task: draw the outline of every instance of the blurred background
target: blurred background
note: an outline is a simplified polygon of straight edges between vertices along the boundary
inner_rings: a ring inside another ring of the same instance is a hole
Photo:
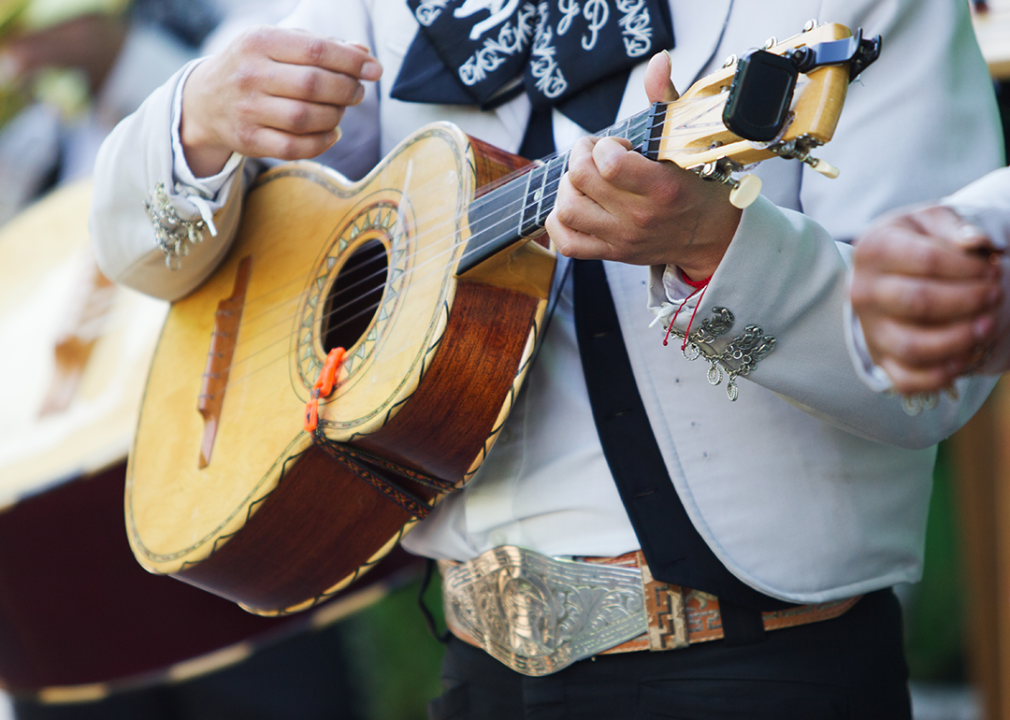
[[[0,0],[0,349],[0,684],[0,720],[115,718],[358,718],[370,720],[421,720],[427,700],[438,694],[441,645],[426,628],[418,605],[420,567],[399,555],[351,592],[300,620],[264,621],[173,580],[148,576],[134,564],[122,532],[121,497],[125,458],[144,373],[165,307],[102,281],[90,259],[85,221],[91,167],[100,142],[115,124],[187,61],[226,41],[251,23],[276,21],[294,3],[287,0]],[[1010,388],[1004,380],[978,417],[941,448],[932,499],[924,578],[918,585],[898,588],[906,613],[906,638],[916,720],[1010,720]],[[972,4],[978,38],[990,67],[1007,127],[1010,101],[1010,0]],[[423,596],[442,628],[437,581]]]

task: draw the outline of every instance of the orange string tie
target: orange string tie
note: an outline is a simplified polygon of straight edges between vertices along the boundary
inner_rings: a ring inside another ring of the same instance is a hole
[[[305,410],[304,429],[308,432],[314,432],[318,425],[318,415],[319,399],[327,397],[332,393],[336,382],[336,375],[339,367],[346,356],[345,348],[339,347],[329,351],[325,362],[311,391],[309,400],[306,404]]]

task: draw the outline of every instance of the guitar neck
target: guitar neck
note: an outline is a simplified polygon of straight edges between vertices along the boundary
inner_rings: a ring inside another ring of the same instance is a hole
[[[707,179],[735,184],[732,174],[774,156],[806,161],[815,170],[834,177],[836,169],[809,156],[810,150],[831,141],[850,80],[877,57],[880,39],[863,40],[839,24],[812,25],[797,36],[768,46],[768,54],[781,55],[805,48],[809,57],[821,57],[821,61],[802,71],[802,82],[782,89],[783,113],[778,123],[771,123],[771,140],[742,131],[740,123],[727,123],[724,114],[738,68],[736,59],[695,84],[676,101],[658,104],[598,134],[602,137],[627,138],[636,150],[652,160],[670,161]],[[568,154],[560,155],[474,200],[469,206],[468,221],[471,236],[456,272],[461,276],[508,249],[542,232],[546,219],[554,206],[560,181],[568,165]],[[740,115],[753,111],[759,124],[768,122],[766,103],[759,102]],[[767,101],[768,82],[760,80],[754,95]],[[729,129],[731,124],[743,135],[737,135]],[[731,118],[739,121],[737,108]],[[761,142],[748,141],[744,136],[755,138]]]
[[[468,208],[468,223],[471,235],[456,273],[461,276],[498,254],[541,233],[547,218],[554,206],[561,178],[568,167],[569,152],[552,158],[529,171],[474,200]],[[619,137],[629,140],[635,148],[647,155],[658,150],[658,143],[651,140],[655,127],[662,128],[665,105],[659,104],[599,133],[597,137]]]

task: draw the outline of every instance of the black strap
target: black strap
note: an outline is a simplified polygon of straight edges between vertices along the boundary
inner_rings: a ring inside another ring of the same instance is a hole
[[[430,585],[434,572],[436,561],[430,558],[426,558],[425,570],[419,586],[417,598],[418,605],[428,630],[431,635],[438,641],[443,644],[447,644],[451,634],[447,627],[444,631],[438,631],[436,619],[427,604],[425,598],[426,592]]]
[[[733,605],[732,620],[726,628],[728,644],[742,644],[759,639],[763,633],[757,612],[787,608],[790,604],[755,591],[733,576],[717,558],[694,527],[673,485],[650,424],[636,384],[602,263],[597,260],[576,260],[573,272],[576,332],[595,422],[606,459],[652,574],[656,579],[714,594]]]

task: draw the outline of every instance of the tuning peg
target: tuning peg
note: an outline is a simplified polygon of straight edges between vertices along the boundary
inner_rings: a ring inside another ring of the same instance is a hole
[[[831,179],[835,179],[840,175],[840,169],[821,159],[808,157],[803,161],[807,164],[814,170],[823,175]]]
[[[742,209],[749,207],[757,198],[760,194],[762,183],[761,179],[751,174],[747,174],[738,179],[731,179],[726,181],[732,188],[729,197],[730,203],[735,207]]]

